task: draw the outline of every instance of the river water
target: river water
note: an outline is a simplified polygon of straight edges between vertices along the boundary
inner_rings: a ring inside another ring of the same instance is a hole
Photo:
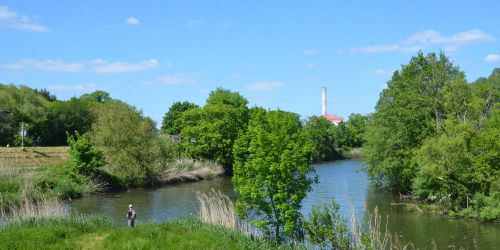
[[[433,240],[439,249],[447,249],[451,246],[469,249],[500,249],[500,224],[482,223],[473,220],[449,218],[442,216],[419,212],[406,206],[394,205],[394,203],[400,203],[399,196],[379,190],[371,186],[364,172],[358,171],[363,161],[357,160],[344,160],[314,165],[319,178],[319,183],[315,184],[312,191],[304,201],[302,211],[305,215],[310,210],[312,205],[331,201],[333,197],[340,205],[340,210],[345,218],[350,218],[352,211],[359,218],[366,217],[368,212],[372,212],[377,206],[384,221],[388,217],[387,225],[390,232],[402,235],[404,240],[410,240],[417,247],[421,249],[431,249]],[[96,214],[108,216],[119,225],[126,225],[126,212],[128,204],[133,203],[138,215],[138,223],[149,221],[159,222],[197,214],[198,205],[195,192],[208,192],[212,189],[219,190],[235,199],[235,196],[230,178],[218,178],[213,180],[182,184],[152,189],[135,190],[127,192],[92,195],[71,201],[69,204],[72,210],[84,214]]]

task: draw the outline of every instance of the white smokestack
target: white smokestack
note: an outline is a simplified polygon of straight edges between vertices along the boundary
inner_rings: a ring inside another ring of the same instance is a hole
[[[323,87],[322,90],[322,111],[321,115],[326,115],[326,87]]]

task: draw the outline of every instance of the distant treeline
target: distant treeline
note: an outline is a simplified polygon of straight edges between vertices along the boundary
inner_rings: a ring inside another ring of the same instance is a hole
[[[165,114],[160,131],[156,127],[155,122],[133,107],[120,100],[111,98],[109,94],[103,91],[96,91],[66,100],[59,100],[45,89],[40,90],[22,86],[0,84],[0,145],[20,146],[21,142],[20,127],[23,122],[27,131],[25,146],[57,146],[68,145],[68,135],[89,133],[93,144],[102,149],[108,163],[107,169],[114,175],[118,176],[125,186],[143,186],[149,184],[167,160],[182,157],[213,160],[222,165],[231,173],[233,162],[233,146],[236,139],[247,130],[249,122],[255,114],[265,109],[258,107],[248,107],[248,100],[236,92],[220,88],[211,92],[204,106],[200,107],[190,102],[175,102]],[[350,115],[349,121],[335,125],[322,117],[314,116],[301,121],[299,115],[286,111],[297,120],[299,127],[304,131],[313,150],[309,160],[315,162],[339,159],[348,157],[351,147],[362,147],[367,117],[357,114]],[[181,140],[176,142],[169,135],[175,135]]]
[[[494,69],[490,76],[486,78],[482,77],[471,83],[467,82],[465,74],[444,55],[418,53],[409,63],[393,73],[392,79],[387,82],[387,88],[383,90],[378,101],[375,112],[369,120],[365,139],[364,154],[367,164],[367,173],[375,180],[386,187],[402,192],[409,192],[421,200],[434,202],[449,208],[450,213],[464,216],[479,217],[485,220],[500,219],[500,68]]]

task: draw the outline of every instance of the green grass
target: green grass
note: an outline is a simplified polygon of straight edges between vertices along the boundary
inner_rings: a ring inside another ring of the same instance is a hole
[[[203,223],[193,218],[165,222],[160,224],[152,223],[139,225],[133,229],[113,226],[108,219],[101,217],[78,217],[67,219],[49,219],[28,220],[0,228],[0,249],[278,249],[287,249],[287,246],[277,246],[265,241],[252,239],[237,232]]]

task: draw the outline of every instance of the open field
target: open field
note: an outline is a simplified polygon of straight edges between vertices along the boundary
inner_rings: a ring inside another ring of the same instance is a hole
[[[42,167],[55,166],[63,164],[68,161],[68,147],[27,147],[23,148],[17,147],[0,147],[0,167]]]

